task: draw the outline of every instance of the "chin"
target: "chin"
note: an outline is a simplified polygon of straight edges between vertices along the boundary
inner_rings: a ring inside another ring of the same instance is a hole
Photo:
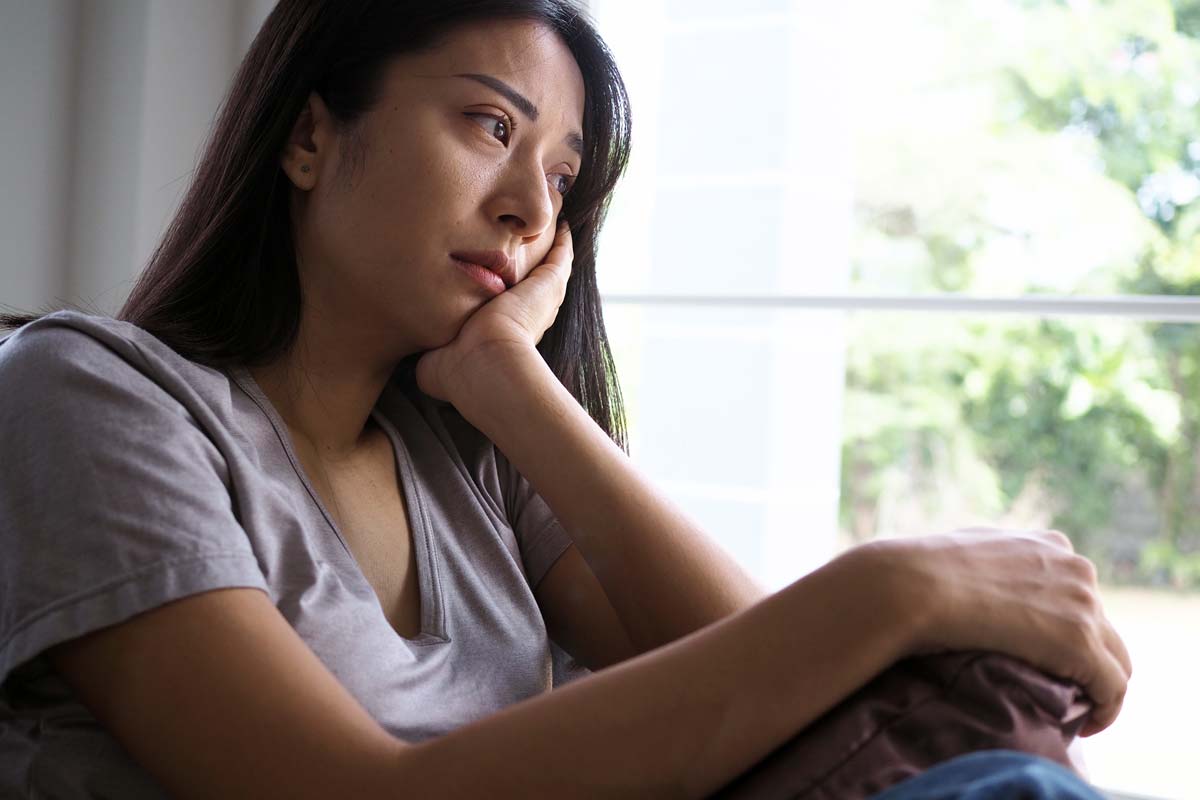
[[[427,336],[423,337],[423,343],[422,350],[431,350],[448,345],[455,339],[465,324],[469,320],[475,309],[471,309],[460,314],[439,320],[430,325],[427,331]]]

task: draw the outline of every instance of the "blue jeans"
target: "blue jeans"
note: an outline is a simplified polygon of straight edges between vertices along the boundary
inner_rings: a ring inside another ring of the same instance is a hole
[[[1052,761],[1028,754],[1005,750],[992,750],[972,753],[949,760],[894,786],[875,796],[870,800],[1105,800],[1100,794],[1080,779],[1075,773]]]

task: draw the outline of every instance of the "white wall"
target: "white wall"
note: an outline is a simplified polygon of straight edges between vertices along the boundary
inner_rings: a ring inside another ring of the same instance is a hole
[[[241,56],[274,2],[267,0],[0,0],[0,240],[4,245],[0,266],[0,303],[25,310],[68,301],[111,313],[121,304],[135,275],[144,265],[175,210],[214,115]]]
[[[68,253],[66,225],[69,215],[70,152],[74,126],[71,101],[75,82],[76,3],[65,0],[45,0],[41,3],[6,0],[0,8],[0,244],[0,303],[35,308],[63,290]]]

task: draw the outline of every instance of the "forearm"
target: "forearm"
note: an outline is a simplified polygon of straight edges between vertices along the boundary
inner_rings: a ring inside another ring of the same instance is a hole
[[[396,769],[408,795],[448,797],[704,797],[723,786],[903,655],[908,647],[910,624],[858,552],[851,552],[759,603],[676,642],[522,703],[434,740],[407,749]]]
[[[743,569],[660,493],[655,490],[534,354],[503,369],[491,370],[454,403],[469,421],[489,437],[548,503],[596,575],[639,652],[653,649],[745,608],[767,595]]]

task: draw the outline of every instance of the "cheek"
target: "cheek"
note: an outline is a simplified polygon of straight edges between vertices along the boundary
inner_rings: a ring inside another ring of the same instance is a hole
[[[434,234],[441,218],[454,207],[461,193],[460,176],[449,173],[447,162],[407,153],[385,164],[357,189],[344,208],[342,216],[347,222],[347,235],[358,239],[358,247],[369,249],[391,250],[400,242],[411,248]]]
[[[470,193],[473,183],[478,181],[479,166],[466,163],[456,144],[440,131],[416,126],[411,129],[393,129],[387,143],[379,149],[376,179],[373,183],[374,202],[386,208],[405,211],[410,216],[426,216],[446,209],[446,205]]]
[[[382,193],[365,188],[340,197],[335,202],[326,205],[317,223],[323,241],[335,261],[347,260],[346,267],[361,266],[380,260],[391,244],[394,236],[402,232],[397,230],[393,220],[406,216],[387,204]]]

